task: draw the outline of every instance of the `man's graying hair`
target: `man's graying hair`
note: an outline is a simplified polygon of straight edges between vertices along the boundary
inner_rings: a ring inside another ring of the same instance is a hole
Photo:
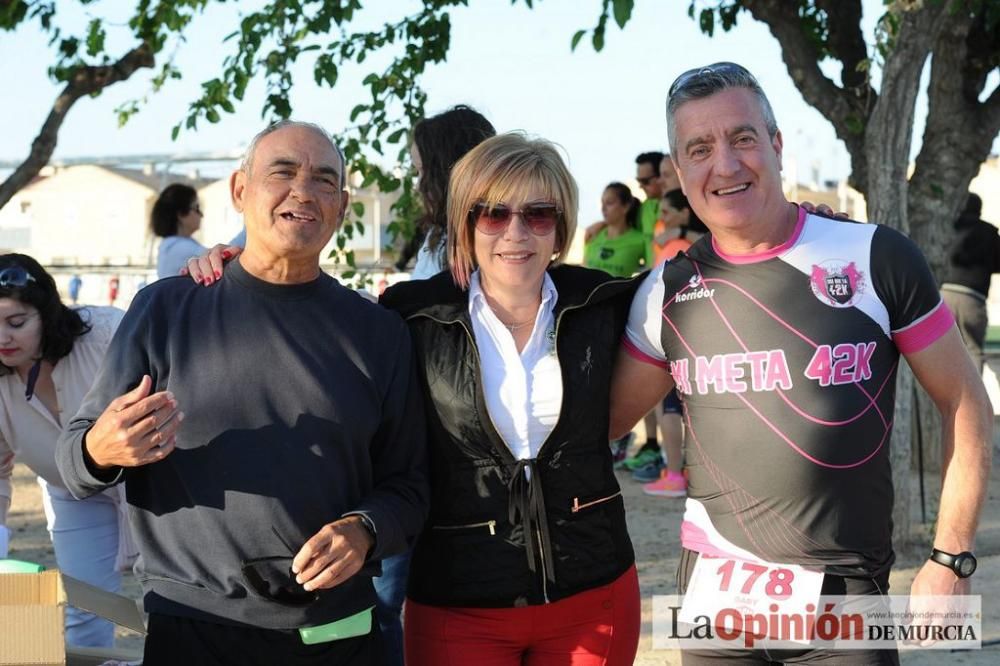
[[[728,89],[743,88],[752,92],[757,97],[769,137],[773,139],[778,131],[777,123],[771,106],[757,79],[747,70],[738,64],[727,62],[722,62],[687,71],[679,76],[670,87],[666,108],[668,135],[671,154],[679,155],[676,143],[676,127],[675,116],[677,111],[684,103],[695,100],[705,98]]]
[[[323,137],[331,146],[339,157],[341,163],[339,185],[341,189],[345,188],[347,167],[344,154],[326,130],[317,124],[301,121],[287,119],[276,122],[256,134],[250,142],[245,152],[239,168],[249,176],[257,148],[261,139],[276,131],[290,127],[296,127],[311,130]]]

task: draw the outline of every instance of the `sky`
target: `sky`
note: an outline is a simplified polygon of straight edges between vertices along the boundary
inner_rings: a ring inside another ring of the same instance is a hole
[[[459,103],[469,104],[487,116],[500,131],[521,130],[559,143],[581,190],[581,224],[599,218],[599,196],[608,182],[633,178],[637,153],[666,149],[665,96],[671,80],[687,69],[722,60],[738,61],[757,75],[774,108],[784,139],[786,169],[794,169],[799,182],[843,179],[849,172],[849,158],[826,119],[804,102],[787,73],[778,44],[764,25],[743,14],[735,30],[708,38],[687,15],[688,0],[638,0],[631,21],[622,32],[610,21],[603,52],[594,53],[587,36],[573,53],[569,43],[577,29],[594,27],[601,0],[535,0],[534,10],[505,0],[471,0],[470,7],[452,9],[452,42],[447,62],[430,68],[422,81],[428,94],[427,113],[432,114]],[[264,96],[263,85],[253,85],[235,113],[171,141],[170,133],[198,92],[201,82],[216,75],[230,49],[221,39],[236,27],[240,9],[259,3],[243,2],[209,6],[174,53],[184,79],[170,82],[123,128],[118,128],[114,110],[121,103],[148,94],[152,72],[147,69],[93,98],[79,100],[61,128],[55,158],[161,153],[238,152],[263,125],[260,112]],[[32,26],[0,38],[0,89],[5,90],[0,137],[0,163],[23,160],[60,88],[47,78],[46,70],[52,59],[45,35]],[[317,87],[304,66],[291,97],[295,118],[316,122],[335,132],[346,125],[351,108],[368,97],[360,82],[379,57],[344,69],[335,89]],[[358,20],[368,27],[410,13],[419,4],[410,0],[370,0]],[[135,2],[100,0],[87,6],[87,11],[123,26]],[[882,6],[881,0],[865,0],[864,34],[871,35]],[[68,26],[80,26],[88,19],[78,7],[65,20]],[[112,29],[108,42],[124,51],[130,43]],[[927,104],[918,102],[915,151]],[[826,63],[827,76],[839,75],[835,63]],[[394,155],[381,160],[388,167]]]

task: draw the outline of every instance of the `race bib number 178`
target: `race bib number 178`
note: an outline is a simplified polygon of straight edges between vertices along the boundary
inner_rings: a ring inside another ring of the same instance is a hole
[[[703,625],[707,622],[713,626],[726,628],[728,617],[762,614],[769,616],[776,613],[805,616],[815,615],[823,582],[824,573],[809,570],[797,565],[747,561],[733,558],[714,557],[700,554],[690,578],[678,619],[682,624]],[[755,639],[778,638],[764,635]]]

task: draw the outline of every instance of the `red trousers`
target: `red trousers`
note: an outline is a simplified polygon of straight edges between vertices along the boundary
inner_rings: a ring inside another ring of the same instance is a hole
[[[427,606],[407,599],[404,613],[405,657],[407,666],[602,666],[632,666],[636,654],[640,629],[640,600],[637,573],[634,565],[612,584],[589,590],[550,604],[513,608],[463,608]]]

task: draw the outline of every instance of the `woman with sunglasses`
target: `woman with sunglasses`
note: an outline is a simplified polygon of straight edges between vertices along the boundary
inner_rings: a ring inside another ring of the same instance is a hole
[[[640,208],[641,204],[628,187],[620,182],[612,182],[605,189],[602,195],[601,204],[604,225],[590,240],[586,241],[584,265],[591,268],[602,270],[616,277],[630,277],[639,271],[645,259],[647,246],[646,238],[638,227]]]
[[[55,445],[65,423],[74,415],[97,374],[106,350],[124,313],[112,307],[67,308],[61,301],[54,280],[33,258],[18,254],[0,255],[0,433],[0,559],[7,556],[9,532],[6,527],[12,487],[10,482],[14,461],[26,464],[40,479],[43,503],[59,569],[71,576],[110,591],[120,590],[120,571],[134,556],[121,490],[76,501],[65,488],[55,463]],[[90,647],[111,647],[114,641],[113,623],[69,606],[66,610],[66,633],[68,644]]]
[[[203,217],[196,190],[188,185],[176,183],[168,186],[163,190],[155,202],[151,213],[150,228],[155,235],[162,238],[159,245],[157,264],[157,278],[177,276],[190,257],[199,255],[206,251],[205,247],[191,237],[200,228]]]
[[[416,345],[428,412],[432,500],[429,521],[414,549],[405,615],[406,662],[410,666],[465,664],[472,659],[490,664],[631,665],[636,651],[640,623],[638,584],[620,489],[614,474],[607,439],[610,372],[633,290],[632,282],[584,268],[561,265],[576,228],[577,188],[557,150],[550,143],[510,133],[485,140],[454,165],[448,199],[448,254],[451,272],[388,288],[381,302],[406,318]]]

